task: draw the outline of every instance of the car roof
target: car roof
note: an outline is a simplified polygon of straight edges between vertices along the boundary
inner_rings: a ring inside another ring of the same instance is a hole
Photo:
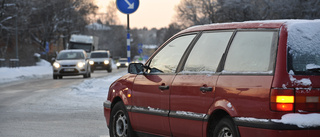
[[[302,22],[306,22],[315,21],[313,20],[265,20],[259,21],[251,21],[239,22],[221,23],[209,24],[205,25],[201,25],[190,27],[176,34],[178,35],[182,33],[194,32],[201,31],[220,30],[239,29],[254,29],[258,28],[273,29],[280,28],[284,25],[290,24],[291,23]]]

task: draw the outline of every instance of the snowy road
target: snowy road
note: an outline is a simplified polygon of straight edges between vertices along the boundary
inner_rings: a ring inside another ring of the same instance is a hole
[[[121,69],[119,70],[115,70],[111,73],[101,72],[97,71],[91,75],[94,78],[84,79],[80,76],[74,77],[65,77],[61,80],[53,80],[51,76],[38,79],[33,79],[21,80],[0,85],[0,137],[27,137],[25,136],[39,137],[108,137],[109,135],[103,114],[103,109],[102,104],[105,100],[108,92],[108,87],[113,81],[126,73],[126,69]]]

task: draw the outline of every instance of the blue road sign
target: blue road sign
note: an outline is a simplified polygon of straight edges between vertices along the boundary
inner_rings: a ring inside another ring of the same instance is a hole
[[[138,44],[138,52],[139,54],[143,53],[143,48],[142,50],[143,44]]]
[[[125,14],[130,14],[134,12],[138,9],[139,5],[139,0],[116,0],[117,7],[119,10],[121,12]]]

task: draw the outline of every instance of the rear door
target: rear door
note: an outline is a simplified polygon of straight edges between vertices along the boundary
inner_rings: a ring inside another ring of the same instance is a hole
[[[273,77],[276,53],[278,37],[278,30],[274,30],[270,29],[266,30],[261,29],[259,30],[238,30],[234,37],[227,54],[222,73],[219,77],[217,84],[215,98],[224,100],[234,108],[239,116],[243,117],[266,118],[271,117],[269,104],[270,90],[273,79]]]
[[[207,114],[209,108],[213,102],[213,98],[215,91],[216,82],[219,75],[216,72],[223,54],[234,31],[215,31],[213,32],[204,32],[198,40],[191,51],[188,57],[182,70],[175,78],[171,87],[170,102],[170,124],[173,136],[201,136],[203,129],[203,123],[204,119]]]
[[[196,35],[197,34],[191,34],[178,37],[167,44],[148,62],[150,69],[144,74],[139,74],[136,78],[134,82],[132,97],[133,104],[132,111],[132,125],[135,131],[150,133],[161,135],[169,136],[171,135],[168,116],[170,108],[169,103],[169,97],[171,90],[171,84],[176,74],[176,70],[181,58],[184,54],[189,45]]]

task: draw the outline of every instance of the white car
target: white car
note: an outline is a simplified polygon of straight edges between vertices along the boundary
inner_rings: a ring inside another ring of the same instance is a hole
[[[65,76],[68,76],[83,75],[83,78],[86,78],[91,77],[91,72],[88,57],[85,51],[83,50],[78,49],[76,50],[63,50],[58,54],[57,58],[53,64],[53,79],[58,79],[56,78],[62,79],[64,75]]]
[[[128,59],[126,58],[120,58],[116,64],[117,65],[117,69],[119,69],[121,67],[128,67],[129,65]]]

